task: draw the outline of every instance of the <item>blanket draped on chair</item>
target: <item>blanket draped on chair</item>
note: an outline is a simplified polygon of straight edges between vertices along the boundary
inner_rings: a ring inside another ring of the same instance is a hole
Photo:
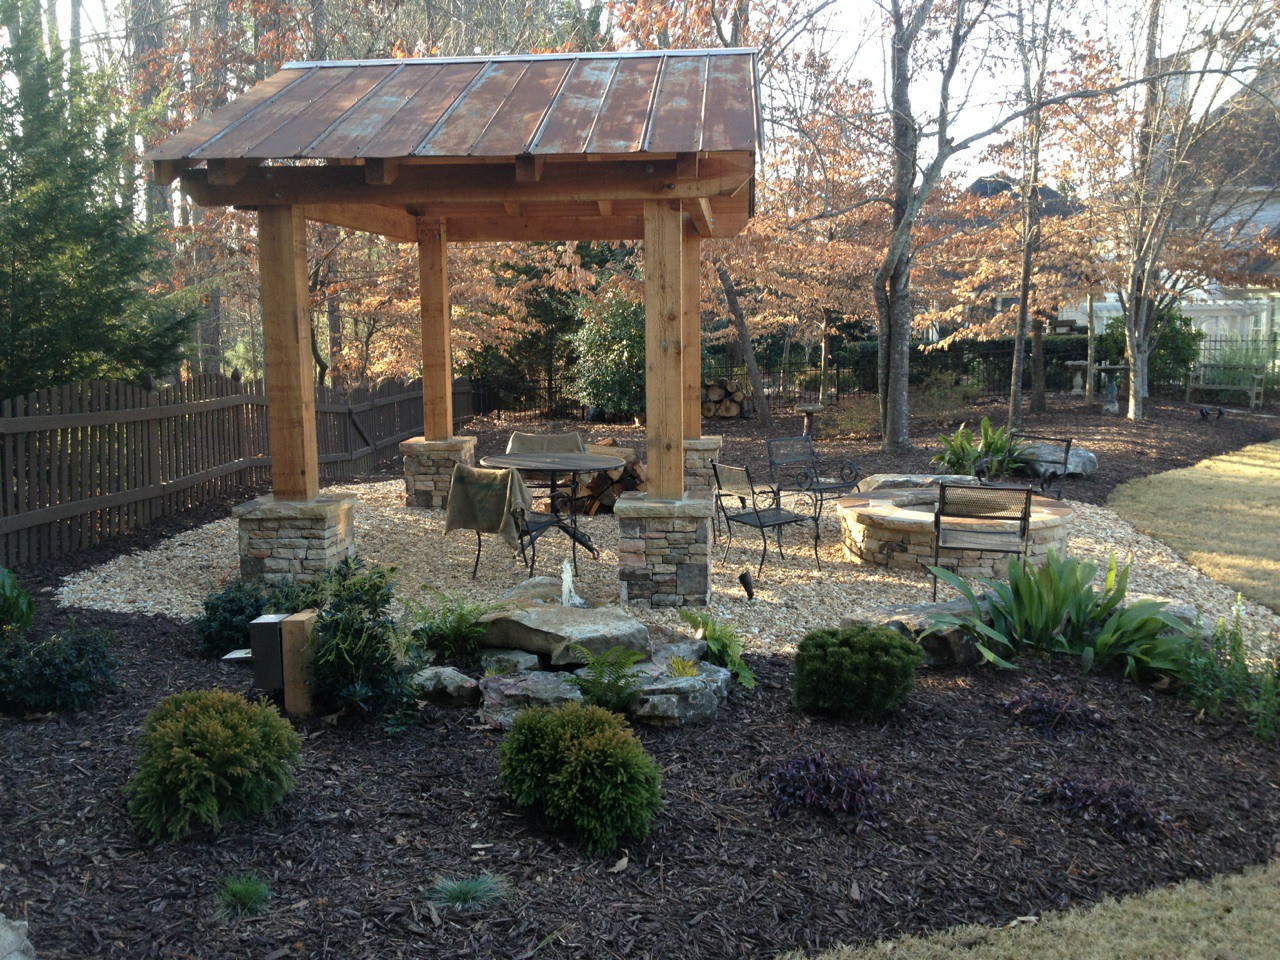
[[[488,469],[455,464],[446,510],[445,533],[458,529],[500,534],[513,549],[519,546],[521,520],[532,511],[532,499],[518,472],[513,469]]]

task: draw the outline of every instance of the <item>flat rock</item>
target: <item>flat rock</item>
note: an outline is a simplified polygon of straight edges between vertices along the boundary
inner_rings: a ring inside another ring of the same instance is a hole
[[[559,604],[562,597],[562,585],[560,578],[542,576],[527,579],[504,592],[494,601],[499,605],[513,607],[523,607],[533,604]]]
[[[918,489],[938,485],[942,483],[973,485],[980,483],[975,477],[963,475],[931,474],[876,474],[859,481],[859,492],[864,494],[883,489]]]
[[[34,949],[27,936],[28,926],[26,922],[9,920],[0,912],[0,960],[35,960],[36,955]]]
[[[858,622],[868,621],[882,624],[915,641],[922,648],[922,666],[931,668],[964,667],[976,665],[983,659],[976,647],[972,636],[965,630],[958,627],[949,627],[931,633],[934,615],[959,614],[971,610],[967,600],[958,598],[948,602],[890,607],[866,618],[846,617],[841,620],[841,629],[848,628]],[[986,606],[981,600],[985,620]]]
[[[1087,448],[1073,444],[1067,459],[1067,476],[1078,476],[1090,474],[1099,469],[1096,455]],[[1056,444],[1032,442],[1021,447],[1023,459],[1036,464],[1044,459],[1055,461],[1060,460],[1060,449]]]
[[[667,672],[642,682],[629,712],[634,718],[653,725],[672,726],[705,722],[716,719],[720,705],[727,696],[731,674],[727,669],[707,663],[700,663],[697,675],[692,677],[674,677]]]
[[[536,653],[510,648],[493,648],[481,651],[481,663],[484,674],[489,675],[535,670],[539,669],[540,659]]]
[[[480,698],[480,688],[476,681],[455,668],[446,666],[431,666],[418,671],[410,681],[420,697],[431,702],[453,705],[466,705],[476,703]]]
[[[690,637],[678,640],[664,641],[660,639],[653,643],[651,659],[655,663],[661,665],[665,668],[672,659],[680,658],[697,662],[703,660],[707,651],[707,644],[705,640]]]
[[[484,677],[479,684],[481,699],[481,717],[492,726],[509,729],[517,712],[524,708],[556,705],[572,701],[582,701],[581,691],[568,679],[568,674],[560,672],[525,671]]]
[[[513,648],[545,656],[551,665],[570,665],[585,662],[570,649],[578,644],[594,655],[618,646],[637,651],[648,657],[651,651],[648,627],[618,607],[578,608],[555,605],[534,605],[527,607],[497,612],[488,616],[486,632],[479,642],[484,648]]]

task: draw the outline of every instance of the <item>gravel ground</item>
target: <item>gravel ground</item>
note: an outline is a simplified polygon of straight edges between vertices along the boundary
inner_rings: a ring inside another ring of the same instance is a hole
[[[739,535],[725,563],[713,563],[713,612],[738,626],[754,650],[785,652],[808,630],[833,624],[849,613],[869,615],[884,605],[927,602],[931,578],[844,561],[835,507],[829,505],[823,520],[820,573],[814,570],[812,552],[801,528],[783,536],[788,558],[780,562],[774,549],[756,584],[756,599],[748,603],[737,579],[742,569],[756,570],[759,544]],[[399,568],[400,594],[426,600],[435,589],[482,601],[491,600],[523,578],[523,569],[496,538],[487,538],[477,581],[468,577],[475,549],[470,534],[459,532],[443,538],[443,512],[403,506],[403,483],[394,480],[333,487],[358,494],[357,550],[366,560]],[[124,555],[65,577],[57,593],[61,605],[127,613],[163,614],[186,620],[199,613],[202,599],[211,588],[237,573],[235,521],[226,518],[180,533],[148,549]],[[1231,614],[1236,592],[1202,574],[1159,541],[1142,534],[1105,507],[1075,502],[1069,543],[1073,555],[1096,560],[1102,566],[1113,549],[1119,560],[1132,562],[1131,589],[1196,603],[1209,623]],[[578,590],[589,599],[608,601],[617,598],[617,521],[610,515],[579,520],[602,550],[599,562],[580,552]],[[1280,643],[1280,614],[1246,600],[1242,612],[1251,635],[1272,647]],[[569,554],[567,539],[552,532],[539,541],[538,573],[556,575]],[[648,623],[675,625],[679,620],[673,611],[637,611]]]

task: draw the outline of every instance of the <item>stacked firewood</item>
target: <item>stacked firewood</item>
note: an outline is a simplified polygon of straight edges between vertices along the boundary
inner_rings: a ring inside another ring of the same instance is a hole
[[[614,438],[607,438],[586,445],[588,453],[618,457],[626,461],[622,467],[590,476],[580,475],[572,493],[572,510],[583,515],[593,515],[612,512],[613,506],[622,493],[633,491],[645,491],[647,481],[647,470],[635,448],[619,445]]]
[[[733,418],[754,415],[754,404],[750,392],[749,385],[731,377],[707,378],[703,381],[701,410],[703,418]]]

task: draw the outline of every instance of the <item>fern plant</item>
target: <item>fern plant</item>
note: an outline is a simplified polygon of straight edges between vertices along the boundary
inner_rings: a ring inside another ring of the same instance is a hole
[[[679,615],[684,622],[694,629],[695,635],[707,643],[707,659],[713,664],[727,668],[744,688],[751,689],[755,686],[754,673],[742,659],[743,641],[735,628],[729,624],[719,621],[707,611],[684,607],[679,609]]]
[[[622,646],[615,646],[599,654],[593,654],[581,645],[573,645],[571,649],[577,657],[585,662],[582,675],[568,678],[580,691],[586,704],[623,714],[635,699],[641,679],[633,669],[644,658],[643,654]]]
[[[412,634],[423,649],[438,654],[446,660],[469,659],[474,657],[486,629],[482,618],[498,609],[499,605],[470,602],[463,597],[437,591],[434,600],[428,604],[406,599],[405,605],[414,624]]]

